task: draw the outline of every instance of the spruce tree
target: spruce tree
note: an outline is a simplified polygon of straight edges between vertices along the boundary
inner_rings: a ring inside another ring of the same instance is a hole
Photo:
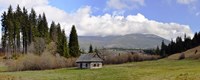
[[[92,45],[90,44],[89,48],[89,52],[87,53],[93,53],[94,52],[93,49]]]
[[[194,47],[198,46],[198,40],[197,42],[198,36],[198,34],[197,31],[194,35],[194,36],[192,40],[192,47]]]
[[[71,31],[69,39],[69,52],[72,57],[76,57],[80,55],[79,46],[77,33],[74,25],[73,24]]]
[[[28,29],[30,25],[29,24],[28,17],[28,13],[26,8],[24,6],[23,10],[23,14],[22,27],[22,36],[23,40],[22,38],[23,42],[23,53],[27,53],[28,41]]]
[[[156,54],[160,54],[160,50],[158,45],[155,52]]]
[[[22,16],[22,12],[20,7],[19,6],[18,4],[15,14],[15,25],[16,29],[15,27],[16,35],[16,40],[17,38],[16,42],[17,52],[20,52],[21,43],[20,40],[20,36],[21,26]]]
[[[161,50],[160,55],[163,57],[167,56],[166,55],[166,47],[167,47],[165,43],[164,44],[164,39],[161,44]]]
[[[43,25],[43,36],[47,41],[49,38],[48,30],[49,31],[48,25],[45,14],[43,13],[42,21]]]
[[[56,26],[54,21],[52,21],[50,28],[49,36],[50,38],[53,42],[57,42],[57,31]]]
[[[33,40],[34,42],[34,39],[37,35],[38,34],[37,27],[37,18],[35,10],[34,10],[32,7],[31,12],[29,16],[30,25],[29,32],[29,45]]]
[[[60,24],[58,22],[57,29],[57,37],[58,35],[57,39],[57,43],[56,41],[57,47],[57,53],[59,53],[62,57],[63,55],[63,49],[62,38],[62,34],[60,26]]]
[[[67,44],[67,38],[65,34],[65,31],[63,29],[62,34],[62,43],[63,47],[62,50],[63,48],[63,53],[64,57],[70,57]]]
[[[14,47],[14,36],[15,34],[14,35],[14,31],[15,33],[14,28],[13,18],[14,20],[13,16],[14,18],[13,11],[11,4],[8,9],[7,20],[6,19],[6,24],[8,28],[8,51],[11,53],[13,53]]]
[[[6,19],[7,16],[7,13],[5,11],[1,17],[2,19],[1,18],[2,26],[2,30],[1,28],[2,32],[2,36],[1,41],[2,47],[4,52],[7,51],[6,49],[8,37],[8,28],[6,24],[7,19],[6,21],[7,17]]]

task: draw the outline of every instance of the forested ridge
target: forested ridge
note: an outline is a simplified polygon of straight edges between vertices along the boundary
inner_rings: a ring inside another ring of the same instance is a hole
[[[160,50],[158,46],[156,50],[155,51],[155,52],[164,57],[167,56],[177,53],[180,53],[192,48],[196,47],[200,45],[200,32],[196,32],[194,35],[194,37],[192,38],[188,36],[187,37],[185,33],[184,38],[178,37],[177,37],[175,41],[171,40],[171,41],[168,45],[164,43],[164,42],[163,40],[161,44],[161,48]]]

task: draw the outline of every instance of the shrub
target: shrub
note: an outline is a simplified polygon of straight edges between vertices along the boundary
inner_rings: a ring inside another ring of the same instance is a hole
[[[114,55],[106,55],[105,57],[104,64],[119,64],[129,62],[134,62],[148,60],[153,60],[158,59],[161,57],[157,55],[151,55],[139,53],[132,54],[128,53],[122,53],[124,54]]]
[[[11,71],[18,71],[33,70],[41,70],[52,69],[59,68],[70,67],[75,66],[75,62],[76,58],[73,58],[67,59],[63,57],[58,55],[59,54],[54,55],[47,53],[49,52],[43,52],[45,53],[41,53],[43,54],[39,56],[40,55],[30,54],[30,53],[26,55],[24,55],[18,59],[16,60],[12,60],[8,62],[8,67],[9,65],[8,70]]]
[[[46,47],[45,39],[41,38],[34,38],[34,42],[31,43],[29,47],[28,45],[28,52],[30,53],[34,53],[40,55],[43,53]]]
[[[180,53],[179,60],[185,59],[185,54],[184,53]]]

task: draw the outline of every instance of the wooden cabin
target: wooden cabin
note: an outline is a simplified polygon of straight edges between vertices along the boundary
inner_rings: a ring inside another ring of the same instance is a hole
[[[81,54],[81,55],[76,61],[76,62],[78,66],[78,68],[84,69],[88,69],[86,68],[91,69],[102,68],[102,63],[103,61],[98,54],[90,53],[86,54]]]

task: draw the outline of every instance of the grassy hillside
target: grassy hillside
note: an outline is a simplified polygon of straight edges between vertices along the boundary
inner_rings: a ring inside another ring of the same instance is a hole
[[[91,70],[89,69],[85,69],[67,68],[51,70],[37,71],[33,71],[13,72],[0,72],[0,80],[199,80],[200,78],[200,70],[199,65],[200,67],[200,61],[196,60],[159,60],[157,61],[152,61],[136,62],[123,64],[117,65],[107,65],[100,69],[95,69]]]
[[[181,52],[184,53],[186,59],[187,58],[194,58],[199,59],[200,57],[200,46],[193,48],[188,50],[184,52]],[[181,54],[181,53],[177,53],[175,54],[174,54],[168,57],[168,59],[178,59]],[[197,49],[197,53],[196,51]],[[196,53],[195,54],[195,52],[196,52]]]

